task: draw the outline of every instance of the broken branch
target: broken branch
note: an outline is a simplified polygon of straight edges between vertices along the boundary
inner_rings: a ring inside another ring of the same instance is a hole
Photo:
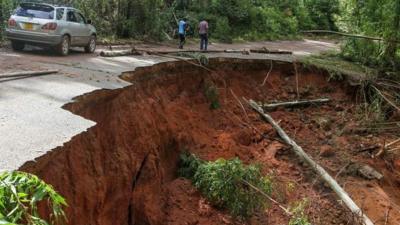
[[[318,164],[306,153],[304,151],[299,145],[289,137],[286,133],[276,122],[270,115],[266,114],[262,108],[258,104],[251,99],[248,104],[263,117],[262,118],[269,122],[274,128],[282,139],[289,145],[291,146],[293,151],[303,160],[310,165],[315,172],[322,177],[322,178],[337,195],[346,205],[350,210],[352,212],[356,215],[363,219],[365,225],[375,225],[363,212],[338,183]]]
[[[320,104],[330,102],[330,99],[325,98],[323,99],[307,100],[288,102],[284,102],[269,104],[264,104],[262,107],[266,109],[274,109],[278,107],[295,107],[308,105],[315,104]]]
[[[60,72],[57,70],[47,70],[45,71],[28,71],[18,72],[8,73],[0,74],[0,79],[5,78],[19,77],[30,76],[36,76],[52,74]]]
[[[385,144],[385,148],[387,148],[400,142],[400,138],[392,142],[387,144],[386,146]]]
[[[292,214],[288,209],[283,206],[278,202],[267,194],[245,180],[242,180],[243,184],[244,183],[253,189],[258,192],[265,197],[275,204],[284,211],[287,215],[292,216]]]
[[[264,47],[261,49],[250,49],[250,52],[253,53],[271,54],[292,54],[294,53],[290,51],[278,50],[270,50]]]

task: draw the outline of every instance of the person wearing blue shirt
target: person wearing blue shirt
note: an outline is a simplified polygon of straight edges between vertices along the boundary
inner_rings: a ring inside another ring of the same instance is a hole
[[[187,24],[186,19],[187,18],[183,19],[179,22],[179,35],[180,41],[179,48],[182,49],[183,49],[184,44],[185,44]]]

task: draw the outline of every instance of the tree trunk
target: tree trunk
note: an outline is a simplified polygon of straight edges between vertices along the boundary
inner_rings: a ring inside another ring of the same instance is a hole
[[[292,140],[273,118],[267,114],[265,114],[263,110],[257,103],[252,100],[249,101],[250,106],[262,116],[262,118],[269,122],[274,128],[282,139],[289,145],[291,146],[293,151],[313,169],[329,186],[353,213],[363,219],[365,225],[375,225],[363,212],[356,204],[339,184],[318,164],[306,153],[304,151],[296,142]]]

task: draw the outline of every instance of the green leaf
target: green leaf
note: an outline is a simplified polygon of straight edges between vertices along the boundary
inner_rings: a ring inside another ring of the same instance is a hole
[[[0,225],[18,225],[14,223],[12,223],[10,222],[5,220],[5,219],[0,218]]]

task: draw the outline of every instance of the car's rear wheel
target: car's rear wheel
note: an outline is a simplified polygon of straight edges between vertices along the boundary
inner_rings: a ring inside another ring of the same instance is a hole
[[[11,41],[11,45],[13,50],[18,51],[22,51],[24,49],[25,45],[25,43],[20,41]]]
[[[63,56],[67,56],[69,54],[70,48],[70,40],[69,36],[65,35],[64,35],[61,42],[56,48],[57,53]]]
[[[95,52],[96,48],[96,36],[92,35],[86,47],[85,45],[85,52],[87,53],[91,53]]]

